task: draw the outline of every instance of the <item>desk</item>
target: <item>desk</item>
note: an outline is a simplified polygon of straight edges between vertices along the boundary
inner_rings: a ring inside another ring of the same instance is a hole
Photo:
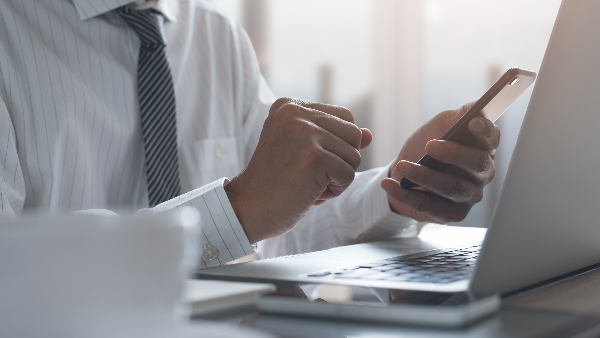
[[[473,325],[460,329],[444,330],[414,327],[374,324],[329,320],[322,320],[276,316],[260,314],[251,309],[235,313],[227,313],[210,317],[208,319],[226,322],[234,326],[259,328],[283,338],[301,338],[317,337],[321,338],[364,337],[480,337],[600,337],[600,268],[586,273],[525,294],[510,298],[504,302],[501,311],[497,314]]]

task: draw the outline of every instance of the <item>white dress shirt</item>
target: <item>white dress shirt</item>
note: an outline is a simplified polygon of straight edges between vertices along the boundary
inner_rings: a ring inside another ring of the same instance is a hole
[[[129,0],[0,0],[0,215],[13,217],[27,212],[64,213],[87,209],[135,210],[148,206],[137,92],[137,59],[140,42],[136,34],[112,10],[133,1]],[[236,21],[209,3],[198,0],[165,0],[161,1],[136,1],[138,7],[154,7],[165,16],[165,33],[175,89],[180,170],[183,195],[143,212],[175,212],[180,205],[193,205],[202,212],[202,235],[198,249],[202,259],[200,268],[219,265],[252,253],[252,248],[223,189],[224,177],[233,178],[247,165],[256,147],[269,108],[275,97],[262,77],[250,40]],[[282,236],[264,241],[260,245],[263,257],[319,250],[335,246],[397,236],[409,225],[406,235],[415,235],[421,227],[416,222],[392,212],[379,182],[387,175],[388,168],[378,168],[358,175],[348,190],[339,197],[311,210],[292,231]]]

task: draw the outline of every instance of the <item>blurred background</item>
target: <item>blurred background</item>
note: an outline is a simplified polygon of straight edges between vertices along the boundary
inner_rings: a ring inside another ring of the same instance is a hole
[[[559,6],[560,0],[451,0],[211,0],[217,5],[237,19],[245,28],[252,41],[267,82],[278,97],[285,96],[346,106],[352,111],[359,126],[371,129],[374,135],[373,145],[361,152],[364,157],[360,170],[386,165],[396,157],[405,140],[415,129],[441,111],[460,107],[464,103],[476,100],[510,67],[523,67],[538,72]],[[531,93],[531,87],[498,121],[502,134],[502,142],[496,157],[496,178],[486,189],[484,200],[474,207],[467,219],[457,225],[479,227],[487,227],[500,191]]]

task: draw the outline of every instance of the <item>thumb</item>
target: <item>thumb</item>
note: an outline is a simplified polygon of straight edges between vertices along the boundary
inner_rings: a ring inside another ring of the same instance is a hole
[[[361,130],[362,135],[360,147],[361,150],[367,147],[371,144],[373,138],[372,134],[370,130],[365,128],[360,128]]]

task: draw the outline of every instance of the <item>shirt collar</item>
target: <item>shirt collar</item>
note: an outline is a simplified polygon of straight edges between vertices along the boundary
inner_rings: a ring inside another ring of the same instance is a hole
[[[102,1],[94,0],[73,0],[81,20],[86,20],[104,14],[122,6],[137,2],[133,0],[106,0]],[[168,21],[176,22],[179,7],[177,0],[158,0],[156,5],[154,8],[163,14]]]

